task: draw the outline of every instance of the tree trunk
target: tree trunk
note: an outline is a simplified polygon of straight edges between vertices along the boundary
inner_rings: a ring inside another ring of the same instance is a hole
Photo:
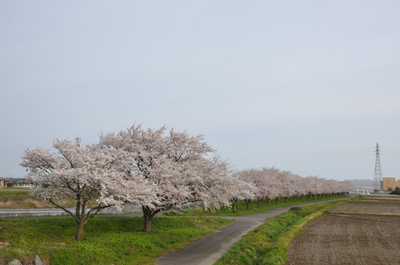
[[[315,196],[316,195],[312,194],[313,198],[313,200],[315,200]]]
[[[159,212],[160,212],[160,209],[154,210],[153,210],[146,206],[142,206],[143,213],[144,219],[144,232],[151,232],[151,226],[153,217]]]
[[[296,196],[293,196],[293,201],[296,202]]]
[[[151,214],[150,216],[146,214],[144,217],[144,232],[151,232],[151,227],[152,221]]]
[[[84,223],[82,223],[82,221],[80,222],[76,222],[76,231],[75,238],[78,242],[79,241],[81,240],[83,235]]]
[[[262,208],[261,207],[262,205],[261,204],[262,200],[258,200],[258,207]]]
[[[276,204],[280,203],[279,202],[279,198],[280,197],[276,198]]]
[[[303,195],[301,195],[301,200],[303,203]]]
[[[287,204],[288,201],[288,197],[285,197],[285,201]]]
[[[267,197],[267,204],[270,205],[270,199],[271,198]]]
[[[251,209],[250,208],[250,206],[251,200],[245,200],[245,201],[247,205],[247,210]]]
[[[81,194],[77,193],[79,194],[76,194],[76,205],[75,209],[76,231],[75,238],[78,242],[79,241],[82,239],[84,226],[86,222],[84,222],[85,208],[86,204],[86,200],[81,200]]]
[[[236,203],[234,202],[233,201],[232,206],[233,212],[236,212],[237,208],[236,210]]]

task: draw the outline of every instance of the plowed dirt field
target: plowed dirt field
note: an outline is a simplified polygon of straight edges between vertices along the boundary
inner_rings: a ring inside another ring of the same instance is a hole
[[[288,264],[292,265],[299,264],[311,265],[312,264],[365,264],[369,265],[386,264],[400,264],[400,216],[395,216],[400,214],[400,200],[395,200],[381,199],[374,197],[352,203],[343,204],[329,208],[329,212],[312,222],[295,238],[290,246],[288,256]]]

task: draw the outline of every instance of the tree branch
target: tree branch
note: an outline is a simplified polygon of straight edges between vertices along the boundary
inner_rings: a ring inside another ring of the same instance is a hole
[[[86,217],[84,223],[85,224],[91,219],[95,217],[95,215],[96,215],[103,209],[107,208],[109,206],[100,206],[100,205],[96,207],[90,209],[86,215]],[[91,214],[91,213],[94,209],[95,211],[95,212]]]
[[[68,213],[70,215],[79,223],[80,223],[80,221],[72,212],[58,204],[51,199],[48,201],[50,202],[56,206],[56,207],[61,209]]]

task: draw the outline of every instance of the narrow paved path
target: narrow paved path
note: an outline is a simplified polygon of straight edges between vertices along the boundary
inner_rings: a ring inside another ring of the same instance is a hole
[[[288,206],[283,207],[255,214],[245,216],[229,217],[222,217],[225,218],[237,219],[237,221],[221,229],[216,233],[194,242],[187,247],[179,251],[170,253],[158,260],[156,264],[161,265],[211,265],[218,261],[222,256],[225,253],[237,242],[245,235],[257,227],[264,223],[266,218],[273,217],[278,215],[287,211],[292,207],[310,205],[326,202],[328,201],[316,201],[318,202],[307,203]],[[348,199],[346,198],[337,199],[329,200],[330,201]]]

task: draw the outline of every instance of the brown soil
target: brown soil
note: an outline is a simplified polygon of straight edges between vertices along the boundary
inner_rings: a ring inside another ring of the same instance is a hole
[[[328,211],[332,213],[337,212],[353,213],[357,213],[362,214],[362,213],[369,214],[396,214],[400,215],[400,203],[395,203],[389,202],[385,203],[377,202],[378,203],[359,201],[361,202],[343,204],[331,207]]]
[[[0,200],[0,209],[29,209],[48,208],[54,208],[54,205],[47,203],[49,202],[38,201],[31,199],[25,199],[27,200],[17,201],[11,201],[1,202]]]
[[[330,208],[328,213],[310,223],[293,241],[289,247],[288,260],[287,265],[304,264],[308,265],[315,264],[347,264],[351,265],[360,264],[372,265],[381,264],[400,264],[400,242],[399,237],[400,217],[387,215],[375,215],[379,213],[389,213],[400,214],[400,204],[395,205],[391,201],[384,205],[380,199],[377,203],[363,202],[343,204]],[[332,211],[341,212],[347,212],[347,214],[339,213],[332,213]]]

